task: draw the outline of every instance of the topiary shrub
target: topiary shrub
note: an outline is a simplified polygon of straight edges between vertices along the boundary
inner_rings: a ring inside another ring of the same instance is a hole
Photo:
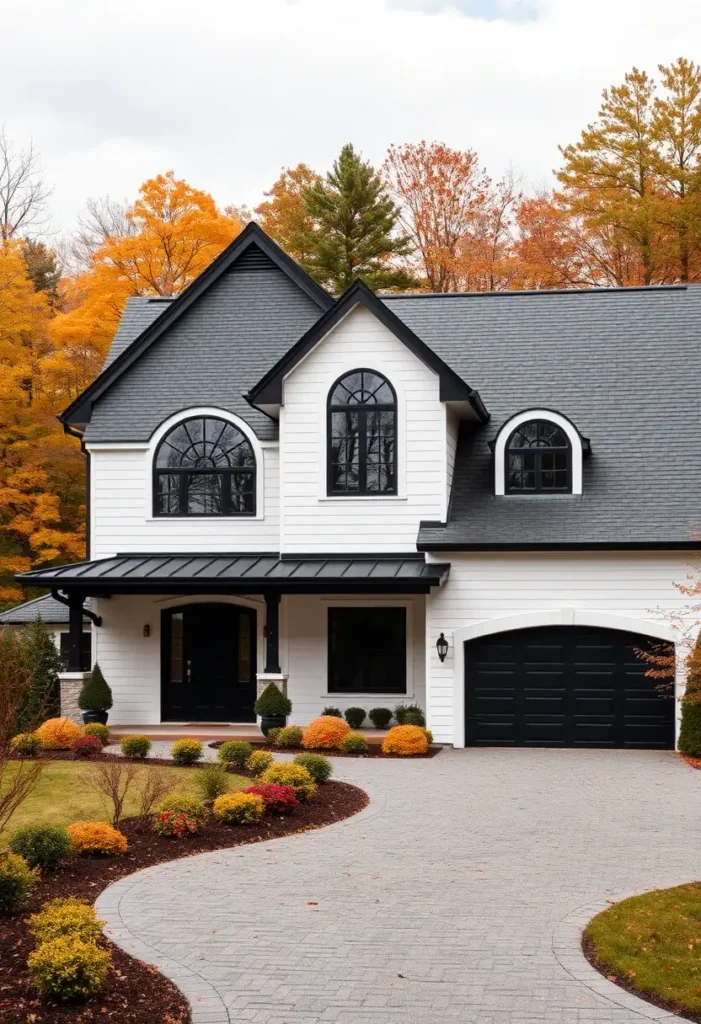
[[[246,767],[250,771],[256,776],[262,775],[274,762],[274,757],[271,752],[264,750],[257,750],[253,752],[248,760]]]
[[[358,732],[349,732],[341,742],[341,750],[346,753],[353,754],[362,754],[367,752],[368,748],[368,743],[364,735]]]
[[[681,701],[681,721],[678,744],[679,752],[691,757],[701,757],[701,631],[695,644],[687,659],[687,673],[685,693]]]
[[[323,716],[312,721],[304,732],[303,741],[303,746],[308,749],[318,748],[327,749],[334,749],[338,748],[343,737],[350,731],[350,727],[343,719],[339,719],[332,716]]]
[[[42,749],[42,743],[40,738],[36,732],[31,733],[20,733],[11,740],[11,749],[13,753],[23,757],[36,757]]]
[[[76,723],[65,717],[46,720],[35,732],[39,738],[43,748],[47,750],[70,750],[75,740],[84,733]]]
[[[207,816],[207,809],[202,801],[195,796],[188,793],[171,793],[158,804],[157,812],[170,811],[175,811],[180,813],[184,813],[191,817],[201,825],[205,823]]]
[[[189,835],[196,834],[200,828],[200,823],[194,818],[184,812],[172,810],[155,812],[152,821],[152,828],[155,833],[162,837],[182,839]]]
[[[359,729],[362,725],[366,717],[366,713],[365,709],[358,707],[349,707],[345,713],[345,719],[351,729]]]
[[[84,726],[84,734],[87,736],[95,736],[100,740],[103,747],[108,745],[110,741],[110,736],[108,727],[100,723],[89,723]]]
[[[222,794],[213,804],[213,815],[223,823],[229,825],[243,825],[256,824],[262,819],[264,811],[264,800],[260,795],[242,792]]]
[[[38,868],[30,868],[24,858],[13,853],[0,855],[0,913],[9,914],[18,913],[30,889],[39,880],[40,874]]]
[[[252,745],[249,742],[232,740],[224,742],[218,749],[217,755],[219,760],[226,764],[231,764],[240,769],[245,769],[248,761],[253,751]]]
[[[228,791],[230,787],[230,777],[224,764],[214,764],[203,767],[196,772],[194,781],[197,789],[203,801],[212,801],[222,794]]]
[[[280,815],[287,815],[292,814],[299,803],[295,790],[290,786],[284,785],[261,783],[248,788],[245,792],[262,797],[265,813]]]
[[[72,843],[66,828],[62,826],[52,825],[31,825],[17,830],[10,839],[10,848],[13,853],[22,856],[30,868],[40,868],[44,870],[54,870],[72,853]]]
[[[291,763],[276,763],[264,772],[261,778],[262,783],[271,783],[286,786],[292,786],[300,802],[309,802],[316,790],[316,786],[309,771],[303,765]]]
[[[276,745],[277,739],[281,731],[282,731],[281,727],[274,727],[269,729],[266,737],[266,741],[271,745]]]
[[[101,754],[103,749],[102,743],[98,737],[89,735],[84,735],[79,737],[73,742],[72,749],[73,754],[76,759],[90,759]]]
[[[104,822],[78,822],[67,827],[68,834],[76,851],[84,855],[102,855],[109,856],[126,854],[128,846],[126,837],[114,827]]]
[[[95,910],[92,906],[73,897],[54,899],[43,905],[40,912],[31,916],[28,921],[29,929],[38,943],[46,942],[66,936],[75,936],[86,942],[94,941],[100,938],[104,921],[97,919]]]
[[[29,971],[42,997],[62,1002],[85,998],[99,991],[107,975],[111,961],[110,953],[91,942],[85,942],[76,936],[64,937],[41,943],[28,959]]]
[[[322,784],[326,782],[333,775],[333,766],[330,760],[321,754],[303,753],[295,756],[293,764],[301,765],[306,768],[315,783]]]
[[[396,720],[399,725],[409,724],[419,726],[425,726],[425,718],[423,710],[419,705],[413,704],[407,705],[400,703],[395,707],[394,714]]]
[[[200,740],[187,738],[175,741],[172,746],[171,751],[172,758],[177,764],[184,765],[189,765],[195,763],[203,757],[203,744]]]
[[[291,701],[281,691],[274,683],[270,683],[265,689],[254,705],[255,714],[259,716],[280,717],[286,717],[291,713],[292,707]]]
[[[276,746],[288,749],[299,749],[302,745],[304,731],[300,726],[288,726],[280,730],[276,742]]]
[[[382,744],[382,750],[384,754],[390,754],[402,756],[412,756],[424,754],[428,751],[428,741],[424,731],[421,727],[410,725],[401,725],[390,729]]]
[[[334,706],[328,706],[323,709],[322,714],[323,717],[332,717],[343,718],[343,715],[340,709]]]
[[[113,700],[112,693],[97,662],[83,684],[78,699],[78,707],[84,711],[100,711],[107,712],[113,707]]]
[[[392,711],[387,708],[374,708],[369,711],[368,716],[370,720],[377,729],[386,729],[392,719]]]
[[[125,736],[120,743],[120,748],[122,753],[125,757],[142,760],[148,756],[152,746],[152,742],[148,737],[140,735]]]

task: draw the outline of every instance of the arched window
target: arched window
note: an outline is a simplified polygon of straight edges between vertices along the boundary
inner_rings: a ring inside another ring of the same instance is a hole
[[[397,408],[395,391],[385,377],[371,370],[361,369],[343,376],[331,389],[328,402],[328,463],[327,488],[329,494],[373,495],[397,493],[397,456],[396,452]]]
[[[507,493],[570,493],[572,489],[572,451],[570,442],[564,430],[553,421],[534,419],[521,424],[512,432],[507,441],[505,455],[505,489]]]
[[[162,439],[156,452],[154,467],[154,516],[234,516],[255,514],[256,475],[255,456],[250,442],[237,427],[224,419],[197,416],[181,421]]]

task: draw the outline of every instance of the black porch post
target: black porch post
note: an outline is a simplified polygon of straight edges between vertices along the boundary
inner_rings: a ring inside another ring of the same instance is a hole
[[[281,596],[279,590],[265,593],[266,611],[265,638],[266,642],[266,651],[265,674],[279,674],[281,670],[279,662],[279,607]]]
[[[84,596],[81,594],[71,595],[69,597],[69,639],[67,672],[79,672],[81,668],[81,651],[82,641]]]

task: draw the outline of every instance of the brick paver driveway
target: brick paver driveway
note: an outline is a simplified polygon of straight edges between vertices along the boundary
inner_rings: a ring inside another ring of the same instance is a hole
[[[102,895],[97,906],[113,937],[130,952],[160,966],[192,999],[196,1024],[251,1021],[257,1024],[444,1024],[535,1024],[606,1024],[677,1019],[623,992],[590,969],[578,949],[580,925],[608,900],[635,891],[677,884],[701,875],[700,776],[668,752],[490,749],[442,752],[433,760],[413,762],[336,760],[337,776],[365,787],[373,798],[367,811],[341,824],[289,838],[200,856],[149,869],[117,883]]]

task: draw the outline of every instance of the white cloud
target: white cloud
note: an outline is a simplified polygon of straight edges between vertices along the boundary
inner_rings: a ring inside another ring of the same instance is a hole
[[[571,142],[596,114],[602,87],[618,81],[633,64],[650,70],[683,54],[695,58],[690,42],[699,37],[701,12],[695,0],[590,0],[585,7],[573,0],[530,0],[537,17],[524,19],[515,0],[340,0],[202,0],[194,6],[189,0],[107,0],[89,5],[83,0],[36,0],[32,5],[14,4],[4,12],[4,36],[15,44],[4,48],[0,75],[1,113],[18,142],[32,136],[55,188],[53,203],[55,227],[69,228],[87,195],[132,196],[142,178],[172,168],[196,186],[210,190],[219,201],[255,204],[282,167],[304,161],[324,171],[347,140],[379,163],[389,143],[436,138],[456,147],[474,147],[495,176],[511,162],[530,180],[541,181],[558,162],[557,144]],[[503,10],[505,17],[490,18],[488,10]]]

